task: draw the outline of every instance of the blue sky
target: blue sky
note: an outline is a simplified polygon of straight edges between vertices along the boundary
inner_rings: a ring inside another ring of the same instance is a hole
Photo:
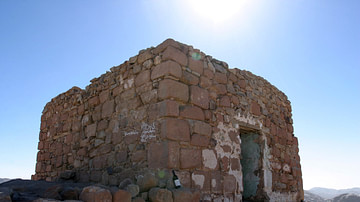
[[[292,104],[295,135],[299,138],[301,160],[303,172],[304,188],[308,189],[317,186],[335,188],[360,187],[360,176],[357,172],[360,168],[360,109],[359,105],[360,95],[360,1],[354,0],[265,0],[207,0],[186,0],[170,1],[164,0],[112,1],[56,0],[52,1],[26,0],[1,0],[0,5],[0,107],[0,178],[28,178],[34,173],[41,113],[44,106],[52,98],[74,86],[85,87],[92,78],[100,76],[113,66],[119,65],[142,49],[157,45],[167,38],[173,38],[178,41],[189,44],[218,59],[227,62],[230,66],[248,70],[263,77],[287,94]]]

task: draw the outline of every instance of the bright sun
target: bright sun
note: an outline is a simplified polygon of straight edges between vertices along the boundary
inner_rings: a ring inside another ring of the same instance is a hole
[[[215,23],[221,23],[230,19],[234,17],[240,10],[240,9],[244,3],[244,0],[188,0],[188,3],[194,11],[197,14],[201,17],[212,21]]]

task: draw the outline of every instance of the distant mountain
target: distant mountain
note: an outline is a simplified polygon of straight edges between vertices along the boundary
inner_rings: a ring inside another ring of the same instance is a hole
[[[359,202],[360,200],[360,195],[354,194],[343,194],[339,196],[338,196],[333,199],[332,198],[332,202]]]
[[[307,191],[313,194],[315,194],[325,199],[332,199],[335,197],[339,196],[343,194],[351,194],[360,195],[360,188],[342,189],[338,190],[334,189],[323,188],[317,187],[309,190]]]
[[[326,202],[326,200],[318,195],[315,194],[305,190],[304,193],[304,197],[306,202]]]
[[[12,179],[4,178],[0,178],[0,184],[10,180]]]

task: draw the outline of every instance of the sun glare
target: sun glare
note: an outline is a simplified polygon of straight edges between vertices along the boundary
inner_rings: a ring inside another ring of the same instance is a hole
[[[240,10],[240,9],[244,3],[244,0],[188,0],[188,3],[190,6],[194,11],[200,17],[210,20],[215,23],[221,23],[225,21],[229,20],[235,16]]]

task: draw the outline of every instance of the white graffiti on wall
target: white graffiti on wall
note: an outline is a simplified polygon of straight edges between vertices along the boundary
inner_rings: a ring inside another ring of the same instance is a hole
[[[157,137],[155,136],[156,128],[155,123],[153,123],[150,125],[146,123],[143,123],[141,127],[142,132],[141,135],[141,140],[139,141],[144,142],[145,142],[150,139],[155,138]]]
[[[156,138],[155,131],[156,133],[156,128],[155,123],[150,124],[144,123],[142,123],[141,128],[141,132],[140,141],[143,142],[147,142],[149,139]],[[125,131],[124,136],[126,136],[138,135],[140,133],[137,131],[132,131],[128,132],[126,132]]]
[[[127,136],[136,135],[139,133],[136,131],[132,131],[130,132],[125,132],[124,135]]]

